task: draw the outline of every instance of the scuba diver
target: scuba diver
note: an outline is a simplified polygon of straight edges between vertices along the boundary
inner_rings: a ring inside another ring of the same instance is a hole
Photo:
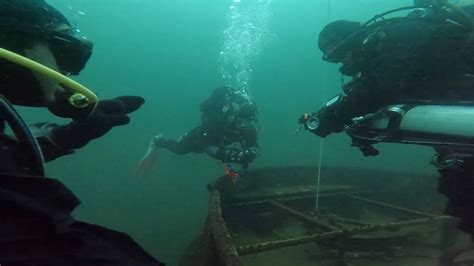
[[[444,213],[459,218],[459,228],[474,237],[474,128],[472,121],[474,114],[474,18],[474,5],[465,6],[461,8],[444,0],[415,0],[414,6],[401,8],[378,15],[364,24],[353,21],[341,20],[330,23],[322,29],[319,35],[318,47],[323,53],[323,60],[332,63],[341,63],[341,75],[353,77],[350,81],[342,86],[344,93],[332,98],[318,112],[302,115],[298,121],[305,129],[321,137],[344,131],[352,138],[352,146],[359,147],[365,156],[375,156],[380,153],[372,145],[381,142],[415,144],[434,147],[437,153],[433,160],[440,174],[438,190],[447,197],[448,203]],[[411,11],[407,16],[386,18],[386,15],[400,11]]]
[[[73,265],[133,265],[140,266],[163,265],[152,257],[126,234],[75,220],[71,213],[80,203],[79,199],[59,181],[45,176],[43,164],[61,156],[73,153],[75,149],[85,146],[88,142],[104,135],[114,127],[128,124],[130,120],[128,114],[137,110],[144,102],[143,98],[132,96],[119,97],[111,100],[98,101],[94,93],[70,79],[65,75],[78,75],[85,66],[92,53],[92,42],[75,35],[68,20],[57,10],[42,0],[0,0],[0,109],[1,141],[0,158],[3,162],[0,167],[0,207],[2,214],[0,221],[0,265],[40,265],[56,266]],[[13,105],[45,107],[58,116],[73,119],[68,125],[58,125],[51,123],[39,123],[29,128],[15,110]]]
[[[249,164],[257,157],[257,131],[255,126],[258,119],[256,106],[247,94],[226,86],[214,89],[210,97],[200,104],[201,116],[201,125],[191,130],[178,140],[166,139],[160,134],[156,136],[151,143],[147,154],[142,160],[137,169],[137,174],[147,174],[152,168],[156,160],[158,150],[163,148],[176,154],[197,153],[205,153],[214,158],[227,164],[226,173],[229,177],[234,178],[238,177],[238,172],[233,163],[241,165],[244,171],[248,170]]]

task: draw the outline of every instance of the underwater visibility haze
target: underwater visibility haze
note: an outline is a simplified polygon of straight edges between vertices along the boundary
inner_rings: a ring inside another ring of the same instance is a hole
[[[412,5],[411,0],[120,0],[49,0],[48,3],[62,11],[85,36],[94,42],[93,56],[77,80],[91,88],[102,99],[125,95],[138,95],[145,98],[146,104],[134,114],[130,125],[116,129],[72,155],[57,160],[47,165],[48,175],[64,182],[83,201],[75,213],[77,218],[128,233],[150,253],[170,265],[177,265],[184,251],[200,233],[205,223],[208,207],[207,184],[224,174],[225,165],[202,154],[176,155],[166,151],[161,152],[152,174],[144,176],[134,176],[135,165],[142,157],[151,138],[159,133],[171,138],[177,138],[200,123],[199,104],[209,96],[214,88],[221,86],[232,86],[258,104],[258,157],[249,169],[266,167],[303,166],[351,167],[399,173],[418,173],[428,176],[436,176],[435,168],[429,164],[434,151],[427,147],[391,144],[378,145],[381,156],[364,158],[359,150],[351,146],[351,139],[345,134],[335,135],[323,140],[305,132],[294,134],[298,126],[296,120],[304,112],[316,111],[331,97],[341,92],[341,75],[338,71],[338,65],[324,62],[317,45],[319,31],[329,22],[340,19],[366,21],[375,15],[394,8]],[[29,122],[42,121],[61,121],[45,111],[22,107],[21,111]],[[436,195],[436,178],[432,179],[432,192]],[[399,198],[412,197],[408,194]]]

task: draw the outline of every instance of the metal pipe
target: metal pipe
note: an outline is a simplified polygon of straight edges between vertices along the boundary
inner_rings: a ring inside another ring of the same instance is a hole
[[[313,242],[337,238],[344,237],[348,237],[359,234],[383,230],[392,229],[403,227],[420,225],[428,223],[440,222],[454,219],[454,217],[448,216],[439,216],[435,217],[425,218],[401,222],[387,223],[385,224],[371,225],[348,230],[342,230],[316,234],[308,236],[275,241],[237,247],[237,250],[240,255],[246,255],[294,246]]]
[[[352,199],[353,199],[365,202],[379,206],[389,208],[408,213],[424,217],[437,217],[437,215],[432,214],[418,211],[390,204],[378,201],[371,200],[364,198],[348,194],[346,194],[346,196]]]

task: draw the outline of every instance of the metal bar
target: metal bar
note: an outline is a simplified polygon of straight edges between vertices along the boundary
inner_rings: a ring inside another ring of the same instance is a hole
[[[222,216],[222,211],[220,205],[220,195],[219,191],[215,189],[210,189],[210,204],[209,215],[212,233],[214,238],[215,244],[218,251],[219,257],[225,266],[243,266],[243,262],[241,260],[231,237],[228,231],[228,229]]]
[[[408,213],[418,215],[424,217],[437,217],[437,215],[432,214],[418,211],[390,204],[378,201],[371,200],[364,198],[356,196],[350,194],[346,194],[347,197],[361,201],[380,206],[389,208]]]
[[[304,199],[310,199],[315,197],[315,195],[305,195],[303,196],[296,196],[282,197],[278,198],[278,197],[268,199],[258,200],[249,201],[230,204],[225,204],[224,202],[224,207],[239,207],[251,205],[262,204],[270,203],[274,201],[278,201],[281,202],[286,201],[290,201]],[[320,197],[332,197],[344,195],[344,196],[348,194],[347,190],[346,192],[333,193],[321,194]],[[351,195],[356,194],[374,193],[373,192],[372,190],[360,190],[358,191],[350,192]]]
[[[359,234],[372,232],[381,230],[394,229],[402,227],[419,225],[428,223],[439,222],[454,219],[450,216],[439,216],[435,217],[425,218],[395,223],[390,223],[366,226],[347,230],[341,230],[324,233],[321,233],[302,237],[256,244],[237,247],[237,250],[240,255],[247,255],[267,251],[283,248],[324,240],[343,237],[348,237]]]
[[[278,208],[287,212],[298,219],[304,222],[312,224],[320,227],[328,231],[333,231],[338,229],[321,223],[316,219],[312,217],[298,211],[292,208],[280,203],[276,202],[270,202],[270,204]]]
[[[371,223],[367,223],[362,221],[357,220],[343,217],[341,217],[333,213],[326,211],[325,210],[325,214],[326,214],[335,219],[336,221],[344,223],[349,224],[360,226],[365,226],[372,225]]]

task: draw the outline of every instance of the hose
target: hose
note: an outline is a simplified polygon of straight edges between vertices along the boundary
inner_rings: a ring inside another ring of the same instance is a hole
[[[75,105],[75,99],[81,99],[77,96],[83,96],[84,100],[87,104],[87,106],[94,105],[98,102],[98,97],[90,90],[84,86],[77,82],[60,73],[37,62],[18,54],[2,48],[0,48],[0,58],[4,59],[32,70],[54,80],[58,82],[62,85],[70,89],[74,92],[74,98],[70,101],[72,105],[78,108],[86,107],[82,103]]]

